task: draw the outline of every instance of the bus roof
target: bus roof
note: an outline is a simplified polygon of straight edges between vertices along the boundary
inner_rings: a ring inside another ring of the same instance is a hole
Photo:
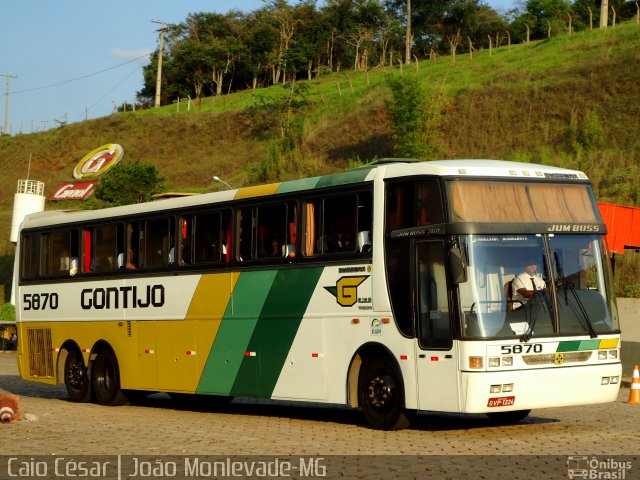
[[[465,177],[505,177],[536,180],[554,179],[579,180],[586,180],[587,176],[583,172],[550,166],[506,161],[478,159],[419,161],[412,159],[381,159],[357,168],[334,174],[216,192],[173,198],[167,198],[139,204],[107,208],[98,210],[60,211],[51,210],[28,215],[23,222],[23,228],[35,228],[56,224],[92,221],[128,215],[150,213],[257,197],[372,181],[377,170],[382,169],[386,178],[392,178],[415,175],[425,175]]]

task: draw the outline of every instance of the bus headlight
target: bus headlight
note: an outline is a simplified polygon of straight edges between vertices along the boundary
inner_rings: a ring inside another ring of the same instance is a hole
[[[490,393],[492,394],[501,393],[502,389],[502,385],[491,385],[490,388]]]
[[[500,366],[500,358],[498,357],[490,357],[488,361],[488,366],[491,367],[495,368]]]
[[[598,351],[598,360],[606,360],[608,355],[607,351],[603,350],[599,350],[601,351]]]
[[[511,356],[507,357],[503,357],[502,360],[502,365],[506,367],[514,366],[513,365],[513,357],[509,357]]]
[[[617,350],[609,350],[608,354],[608,358],[611,359],[616,359],[618,358],[618,354]]]

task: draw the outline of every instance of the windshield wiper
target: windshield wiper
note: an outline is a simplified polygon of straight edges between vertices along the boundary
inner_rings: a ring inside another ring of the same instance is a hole
[[[538,290],[536,294],[532,297],[529,300],[525,305],[525,310],[528,314],[529,318],[527,321],[528,327],[526,332],[520,337],[520,341],[525,343],[529,341],[534,332],[534,328],[540,312],[543,302],[551,314],[551,308],[547,300],[546,291]],[[537,299],[537,302],[534,306],[535,299]]]
[[[554,258],[556,266],[557,280],[557,289],[562,288],[562,292],[564,296],[565,306],[569,306],[568,292],[571,292],[572,296],[579,310],[583,320],[581,322],[588,332],[591,338],[597,338],[597,333],[596,333],[592,323],[583,303],[577,293],[573,284],[569,284],[564,276],[557,251],[554,251]],[[579,320],[581,318],[577,315],[576,316]]]

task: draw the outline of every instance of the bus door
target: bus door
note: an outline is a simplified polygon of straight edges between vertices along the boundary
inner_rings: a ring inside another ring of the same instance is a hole
[[[447,271],[445,242],[441,241],[424,241],[415,243],[414,280],[414,311],[416,339],[416,353],[418,384],[418,404],[420,409],[458,412],[459,408],[459,386],[457,356],[457,343],[453,343],[452,296]]]

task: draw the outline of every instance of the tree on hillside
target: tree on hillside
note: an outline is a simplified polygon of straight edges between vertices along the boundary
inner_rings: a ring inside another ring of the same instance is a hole
[[[566,27],[568,20],[567,15],[571,13],[571,3],[567,0],[527,0],[525,7],[525,14],[529,19],[528,23],[531,29],[531,39],[539,39],[547,37],[549,27],[551,30],[551,34],[555,35],[566,32]]]
[[[97,186],[94,194],[95,198],[104,202],[111,206],[123,205],[146,202],[151,200],[154,195],[162,192],[166,187],[166,179],[162,177],[156,167],[151,164],[136,161],[132,163],[121,163],[106,173],[104,177]]]
[[[314,70],[318,75],[325,66],[334,73],[348,65],[357,70],[365,70],[402,57],[406,63],[414,56],[424,58],[434,50],[441,52],[448,51],[447,36],[458,32],[463,39],[470,37],[478,47],[485,43],[487,34],[503,30],[498,14],[478,0],[411,0],[409,9],[407,0],[326,0],[320,8],[316,0],[299,0],[295,3],[284,0],[266,0],[262,8],[250,14],[233,11],[223,14],[205,12],[190,14],[182,23],[167,26],[163,59],[161,103],[167,104],[179,97],[197,98],[207,94],[216,95],[233,91],[312,77]],[[154,99],[158,57],[157,50],[143,69],[144,86],[138,93],[139,103]]]
[[[426,150],[424,138],[427,124],[426,113],[426,96],[424,91],[417,79],[410,75],[394,76],[390,75],[386,80],[392,92],[393,100],[387,106],[390,116],[393,131],[394,155],[401,157],[422,158]]]

